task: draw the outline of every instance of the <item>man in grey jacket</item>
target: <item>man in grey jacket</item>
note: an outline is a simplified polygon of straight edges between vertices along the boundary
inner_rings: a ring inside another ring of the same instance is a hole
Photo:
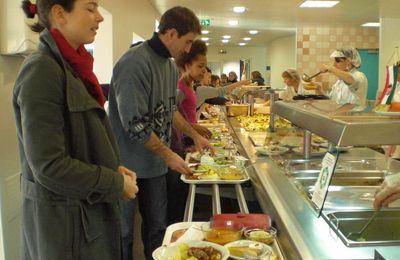
[[[142,227],[142,237],[146,259],[151,259],[152,251],[161,245],[166,227],[167,198],[166,177],[168,167],[182,174],[192,174],[190,170],[182,158],[175,153],[169,148],[171,136],[171,127],[177,128],[193,139],[197,149],[211,148],[207,140],[196,132],[175,109],[175,98],[179,74],[174,61],[170,58],[177,58],[181,53],[190,51],[192,43],[201,32],[201,27],[198,19],[192,11],[184,7],[178,7],[170,8],[161,18],[158,33],[154,33],[151,39],[137,46],[130,48],[117,63],[114,68],[110,87],[109,100],[109,107],[110,119],[120,147],[122,163],[137,173],[140,192],[138,196],[139,209],[143,220]],[[123,219],[124,251],[125,259],[132,259],[133,223],[134,202],[121,202]]]

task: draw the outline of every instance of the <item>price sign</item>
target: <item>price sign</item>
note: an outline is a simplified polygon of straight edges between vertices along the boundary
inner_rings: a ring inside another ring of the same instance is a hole
[[[312,200],[318,208],[320,210],[322,210],[323,205],[327,195],[328,189],[337,160],[337,156],[334,155],[328,152],[324,157],[318,179],[315,184],[315,190],[312,196]]]

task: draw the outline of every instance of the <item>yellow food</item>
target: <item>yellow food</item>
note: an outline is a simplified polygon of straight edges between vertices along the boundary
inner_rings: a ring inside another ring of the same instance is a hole
[[[304,85],[304,89],[307,90],[315,90],[319,87],[317,85],[313,85],[309,84],[311,85]]]
[[[258,256],[262,251],[261,249],[251,248],[247,246],[240,246],[236,247],[229,247],[228,249],[231,255],[239,257],[243,257],[246,252],[247,255],[254,256]]]
[[[226,244],[230,242],[235,241],[240,239],[242,235],[242,231],[230,229],[228,228],[214,228],[205,232],[205,240],[222,245]]]
[[[378,106],[374,107],[373,111],[378,112],[388,112],[390,108],[390,105],[376,105]]]
[[[250,240],[261,242],[267,244],[272,244],[274,240],[274,236],[269,233],[266,231],[260,230],[256,230],[258,231],[253,231],[249,233],[249,236]]]

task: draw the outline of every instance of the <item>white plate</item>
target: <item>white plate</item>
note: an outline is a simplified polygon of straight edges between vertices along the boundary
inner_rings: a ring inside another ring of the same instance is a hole
[[[172,259],[173,255],[176,250],[178,250],[178,245],[182,243],[180,242],[176,242],[166,246],[162,246],[158,248],[152,253],[152,257],[156,260],[165,260]],[[223,246],[213,243],[205,241],[190,241],[186,242],[183,242],[188,245],[190,246],[188,247],[204,247],[211,246],[219,251],[222,255],[222,256],[221,260],[225,260],[229,258],[229,253],[228,249]]]
[[[229,253],[229,247],[235,247],[248,246],[251,244],[257,244],[261,246],[264,250],[269,250],[272,254],[273,252],[273,251],[271,247],[263,243],[249,240],[238,240],[224,245],[224,246],[228,251]],[[240,260],[244,260],[244,257],[240,257],[232,255],[230,255],[230,258],[233,259]]]
[[[261,154],[264,155],[270,155],[268,156],[275,155],[279,155],[284,153],[288,151],[289,149],[290,148],[279,146],[274,146],[274,148],[278,148],[278,150],[271,150],[271,147],[265,146],[263,147],[255,147],[256,151]]]
[[[387,111],[389,112],[381,111],[373,111],[377,114],[383,115],[394,116],[400,116],[400,112],[393,112]]]
[[[320,146],[318,151],[311,152],[312,155],[323,155],[327,153],[325,152],[329,151],[325,148],[321,147]],[[295,147],[297,148],[293,148],[293,152],[297,154],[304,154],[303,149],[303,147]]]

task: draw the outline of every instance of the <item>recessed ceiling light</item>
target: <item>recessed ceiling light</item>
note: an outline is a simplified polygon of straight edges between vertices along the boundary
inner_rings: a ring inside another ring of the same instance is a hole
[[[202,30],[201,33],[204,34],[209,34],[209,31],[207,30]]]
[[[209,43],[207,41],[206,46],[209,46],[211,44]]]
[[[241,46],[243,46],[247,44],[243,42],[242,42],[238,44]]]
[[[249,33],[253,35],[258,33],[258,31],[256,30],[250,30]]]
[[[224,35],[223,38],[226,39],[230,39],[232,37],[229,35]]]
[[[246,8],[242,6],[237,6],[233,7],[233,12],[238,13],[242,13],[246,11]]]
[[[311,0],[307,0],[301,4],[300,7],[305,8],[330,8],[334,6],[340,2],[338,1],[321,1]]]
[[[362,26],[367,27],[380,27],[380,23],[378,22],[368,22],[370,23],[366,23],[362,24]]]
[[[220,41],[223,43],[228,43],[230,41],[228,39],[224,39]]]
[[[208,41],[210,39],[207,37],[202,37],[201,40],[204,41]]]
[[[229,23],[228,24],[232,26],[234,26],[238,25],[238,20],[231,20],[227,22]]]
[[[243,40],[248,41],[252,40],[251,39],[250,37],[244,37]]]

